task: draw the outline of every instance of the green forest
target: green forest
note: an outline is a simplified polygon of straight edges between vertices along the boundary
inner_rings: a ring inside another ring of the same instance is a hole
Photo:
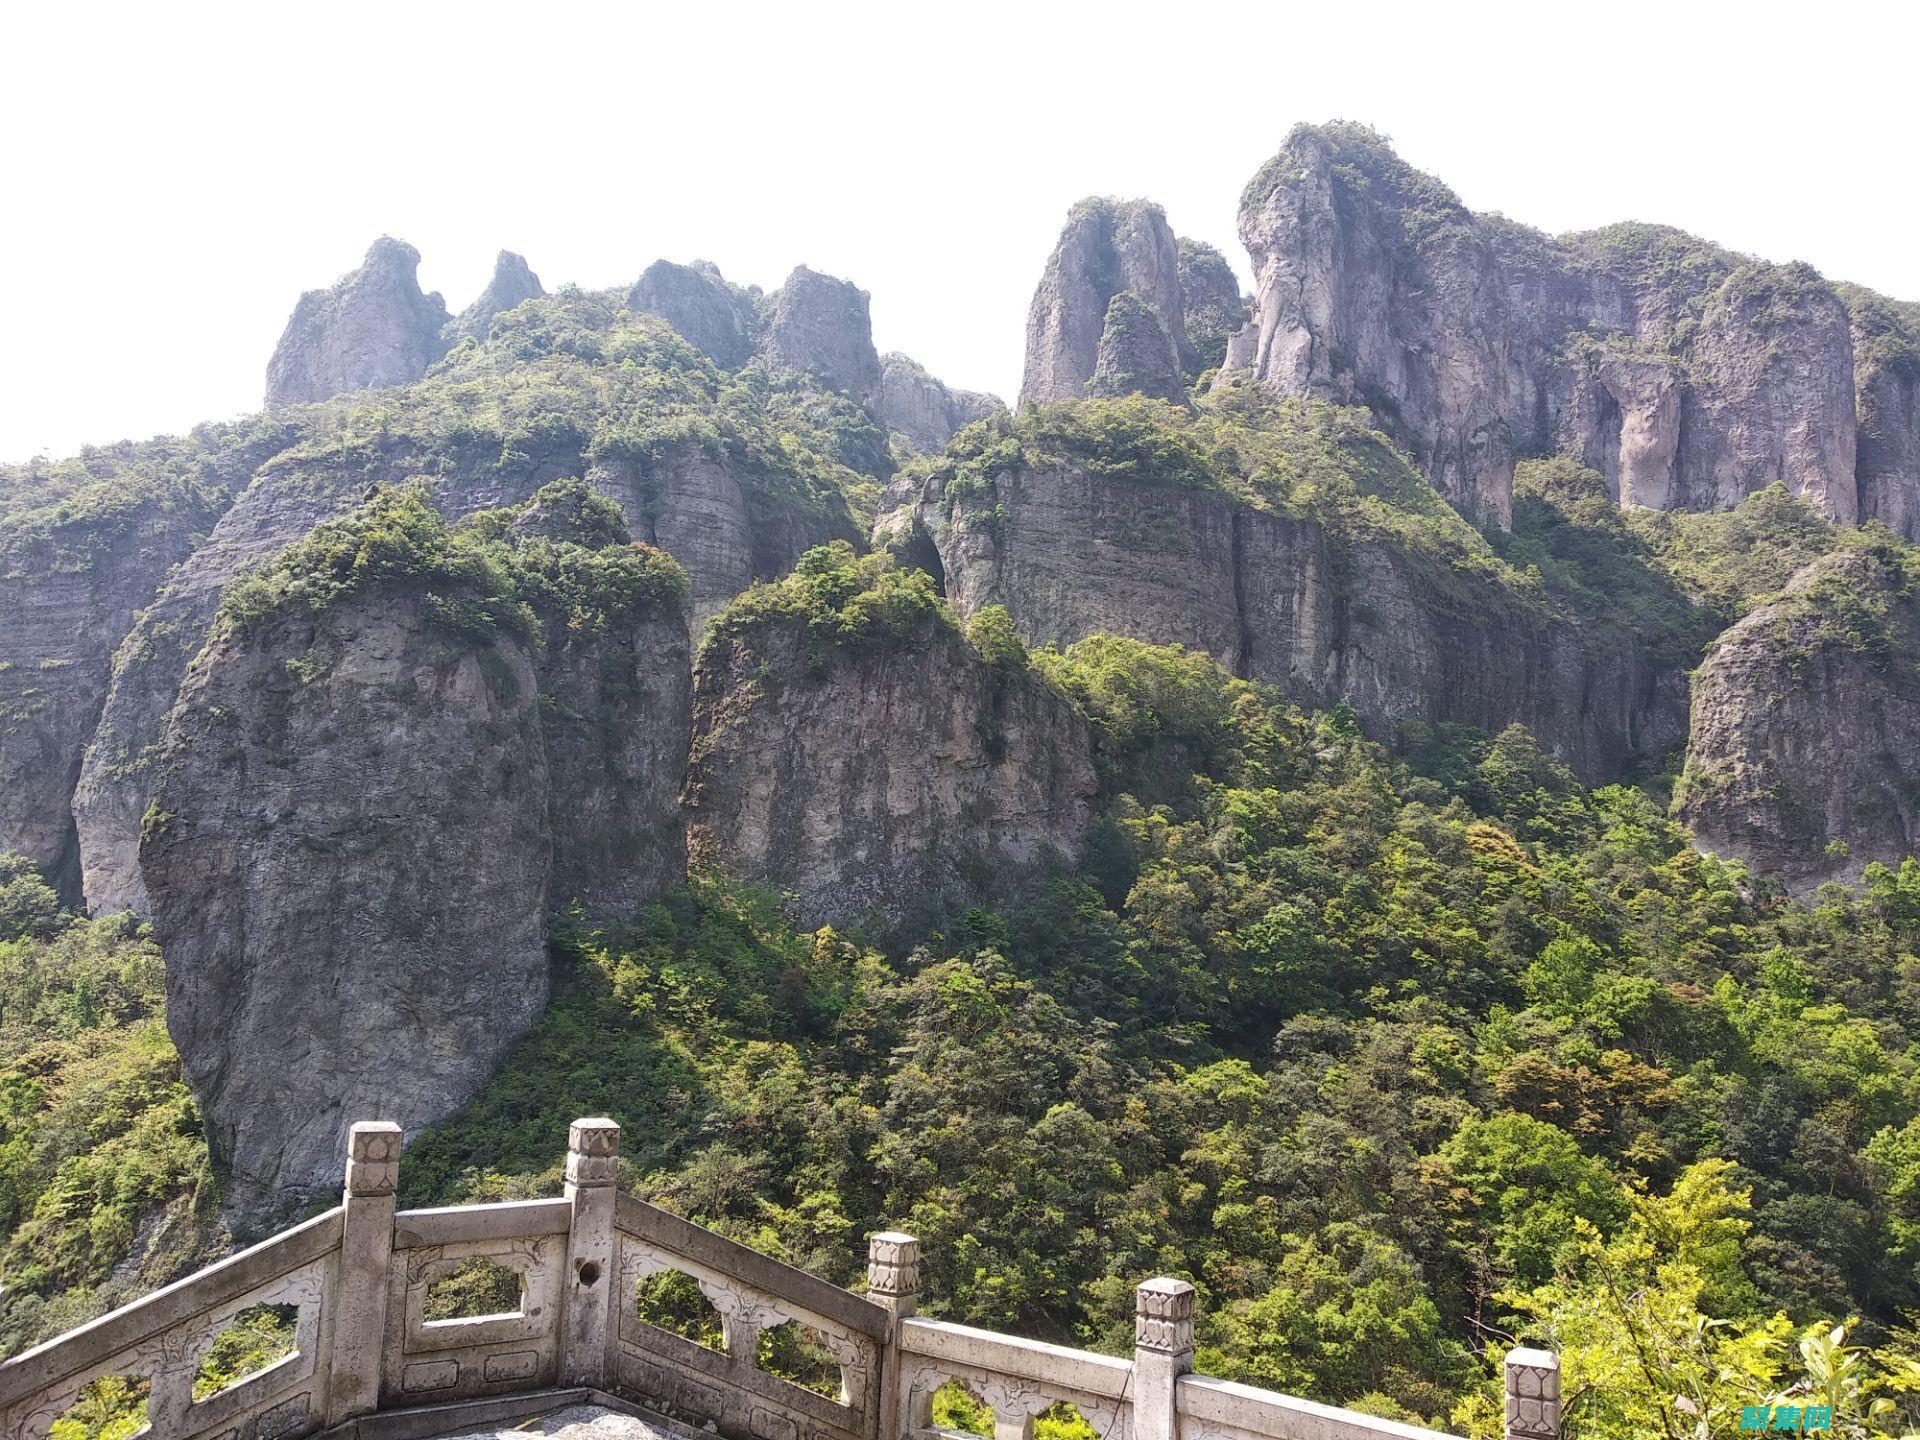
[[[970,909],[930,927],[795,931],[774,897],[708,874],[624,924],[555,929],[562,984],[549,1015],[464,1114],[409,1147],[402,1198],[416,1205],[552,1193],[570,1118],[605,1112],[624,1126],[623,1182],[639,1194],[842,1283],[857,1283],[865,1234],[892,1225],[922,1237],[927,1312],[1113,1352],[1129,1347],[1132,1284],[1156,1272],[1187,1276],[1201,1289],[1201,1370],[1478,1435],[1497,1433],[1495,1359],[1516,1338],[1559,1348],[1581,1435],[1720,1434],[1743,1407],[1786,1393],[1829,1395],[1846,1422],[1899,1434],[1920,1383],[1920,1119],[1912,1022],[1920,996],[1920,864],[1795,902],[1691,846],[1654,783],[1585,789],[1523,732],[1410,731],[1391,755],[1343,713],[1305,714],[1193,654],[1104,637],[1027,654],[989,619],[971,629],[997,664],[1025,664],[1076,704],[1097,730],[1105,809],[1087,864],[996,910]],[[160,956],[136,922],[68,916],[29,867],[9,861],[0,879],[0,1189],[10,1346],[64,1328],[223,1242],[205,1146],[163,1028]],[[839,549],[811,557],[799,582],[742,598],[743,615],[812,605],[860,616],[942,603],[886,566]],[[1766,496],[1688,551],[1703,577],[1752,560],[1754,527],[1788,546],[1798,515]],[[1521,524],[1514,542],[1564,556],[1572,548]]]
[[[930,575],[840,541],[734,601],[708,643],[764,621],[801,624],[819,646],[884,645],[929,617],[963,634],[985,664],[1026,668],[1078,708],[1096,733],[1101,812],[1084,863],[991,908],[800,931],[774,895],[710,873],[618,924],[567,918],[550,937],[559,987],[548,1013],[484,1092],[444,1127],[413,1138],[401,1174],[408,1205],[554,1194],[569,1120],[604,1113],[623,1126],[623,1186],[841,1284],[859,1284],[867,1233],[898,1227],[921,1237],[926,1313],[1113,1353],[1130,1349],[1134,1284],[1164,1273],[1199,1287],[1202,1371],[1484,1438],[1500,1433],[1498,1356],[1517,1341],[1561,1352],[1570,1435],[1602,1440],[1729,1435],[1758,1403],[1826,1404],[1860,1435],[1903,1435],[1920,1416],[1920,863],[1799,898],[1697,849],[1670,816],[1678,756],[1612,786],[1586,787],[1527,733],[1412,724],[1369,738],[1350,711],[1305,712],[1197,654],[1105,636],[1030,651],[994,606],[960,621]],[[854,405],[754,371],[726,377],[658,323],[578,292],[518,309],[408,392],[308,411],[303,430],[205,431],[184,463],[164,447],[0,474],[6,554],[86,570],[92,532],[139,534],[148,509],[198,530],[262,453],[278,482],[357,490],[403,455],[413,477],[230,587],[223,623],[260,626],[397,575],[446,594],[463,626],[525,628],[542,607],[590,617],[682,598],[684,578],[655,551],[575,563],[553,546],[508,547],[495,512],[450,529],[429,505],[436,476],[540,448],[632,465],[689,442],[744,466],[756,507],[859,535],[893,474],[941,480],[953,506],[985,505],[1008,467],[1068,463],[1090,476],[1223,492],[1237,503],[1317,520],[1339,541],[1378,537],[1514,614],[1616,627],[1685,665],[1813,558],[1860,545],[1913,574],[1913,551],[1879,530],[1837,530],[1778,486],[1718,513],[1622,512],[1597,474],[1560,459],[1521,464],[1510,533],[1482,534],[1445,504],[1368,413],[1227,384],[1193,412],[1141,398],[1041,407],[968,426],[941,457],[896,456]],[[0,856],[0,1345],[11,1353],[154,1288],[231,1247],[201,1123],[165,1027],[163,957],[137,920],[73,915],[29,864]],[[213,1388],[280,1344],[268,1316],[223,1351]],[[59,1440],[131,1434],[125,1396]]]

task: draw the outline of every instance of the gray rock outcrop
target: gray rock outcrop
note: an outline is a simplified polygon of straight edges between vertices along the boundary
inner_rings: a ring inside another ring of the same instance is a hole
[[[1920,600],[1915,600],[1910,562],[1889,546],[1841,549],[1804,567],[1777,598],[1755,610],[1719,637],[1694,677],[1690,729],[1676,809],[1703,848],[1745,861],[1756,871],[1780,875],[1791,889],[1802,894],[1829,880],[1855,881],[1870,860],[1894,865],[1920,850],[1920,794],[1912,759],[1920,745]]]
[[[1074,205],[1029,306],[1021,407],[1086,397],[1095,376],[1112,303],[1117,294],[1129,293],[1162,332],[1181,370],[1193,360],[1185,329],[1178,243],[1159,205],[1094,197]],[[1122,313],[1130,321],[1138,317],[1130,307]],[[1139,340],[1125,342],[1138,349]]]
[[[489,283],[471,305],[450,323],[449,337],[455,340],[466,338],[484,340],[493,319],[528,300],[543,298],[547,292],[523,256],[503,250],[499,254]]]
[[[851,282],[825,275],[800,265],[768,301],[768,322],[761,353],[771,364],[807,374],[863,403],[871,399],[879,387],[882,367],[872,339],[869,295]]]
[[[823,665],[811,651],[804,625],[775,621],[718,630],[701,651],[695,670],[694,755],[686,796],[690,858],[789,892],[808,923],[849,921],[873,910],[894,914],[954,897],[987,897],[1080,852],[1096,791],[1090,731],[1073,706],[1025,670],[987,664],[953,628],[929,619],[910,636],[839,648]]]
[[[544,483],[582,472],[585,460],[578,439],[563,433],[515,452],[510,464],[501,465],[499,440],[476,434],[465,448],[429,457],[422,437],[397,435],[374,442],[371,452],[341,456],[322,446],[292,450],[266,463],[200,546],[175,569],[119,647],[98,725],[90,736],[72,804],[86,904],[95,915],[129,908],[145,915],[149,909],[137,853],[143,817],[153,791],[157,760],[171,711],[192,660],[208,636],[224,590],[244,570],[301,538],[318,523],[345,514],[364,498],[368,474],[396,480],[437,468],[446,472],[430,489],[435,505],[451,521],[480,509],[524,500]]]
[[[1908,539],[1920,538],[1920,304],[1893,302],[1855,287],[1841,287],[1851,315],[1858,418],[1858,469],[1862,519],[1878,520]]]
[[[755,355],[763,328],[758,292],[731,285],[711,262],[697,261],[688,266],[660,259],[647,269],[628,294],[629,307],[664,319],[684,338],[725,369],[737,369]]]
[[[1405,722],[1464,723],[1495,732],[1518,720],[1590,782],[1611,779],[1679,744],[1686,734],[1686,672],[1698,655],[1660,655],[1626,635],[1521,602],[1490,580],[1459,572],[1377,535],[1332,535],[1319,522],[1246,506],[1223,492],[1089,475],[1065,463],[1009,466],[961,495],[949,495],[937,474],[918,491],[896,484],[875,530],[879,544],[940,572],[950,604],[963,616],[1002,604],[1027,645],[1067,644],[1100,632],[1205,650],[1231,673],[1275,685],[1301,706],[1351,705],[1368,733],[1391,743]]]
[[[1189,405],[1178,349],[1156,314],[1132,292],[1124,291],[1115,294],[1109,303],[1099,343],[1094,371],[1085,388],[1088,396],[1105,397],[1140,394],[1185,407]]]
[[[173,567],[187,558],[256,468],[298,438],[299,431],[268,422],[211,428],[187,438],[111,447],[89,458],[94,502],[40,512],[36,506],[0,521],[0,851],[20,852],[41,868],[71,905],[82,900],[80,847],[71,809],[85,748],[106,700],[114,651]]]
[[[669,552],[686,570],[690,584],[693,634],[698,637],[715,614],[756,580],[783,575],[805,551],[833,540],[859,538],[848,517],[771,504],[745,483],[739,470],[694,441],[665,446],[643,460],[608,461],[587,471],[588,484],[618,504],[635,537]]]
[[[221,629],[192,667],[170,726],[164,766],[140,854],[156,932],[168,958],[167,1021],[204,1114],[215,1161],[227,1171],[227,1204],[242,1229],[293,1215],[334,1177],[347,1125],[375,1113],[414,1129],[443,1118],[475,1093],[546,1006],[547,769],[533,656],[514,638],[452,647],[420,599],[381,595],[318,618],[293,617],[254,633]]]
[[[1216,368],[1224,364],[1228,339],[1247,325],[1249,307],[1229,263],[1216,248],[1181,236],[1177,241],[1178,271],[1182,295],[1184,328],[1197,372]]]
[[[383,236],[369,248],[362,265],[328,289],[303,293],[268,364],[265,400],[268,406],[312,402],[355,390],[400,385],[419,378],[445,351],[449,317],[439,294],[423,294],[416,279],[420,255],[411,245]]]
[[[511,623],[476,624],[463,581],[374,580],[321,608],[291,602],[242,619],[224,612],[190,669],[170,720],[138,854],[154,927],[167,955],[168,1022],[227,1180],[227,1207],[242,1231],[293,1215],[336,1180],[342,1135],[353,1120],[380,1113],[413,1130],[440,1121],[474,1096],[547,1004],[547,918],[578,903],[591,915],[628,914],[684,877],[684,845],[676,802],[685,774],[690,676],[679,578],[663,555],[552,539],[559,504],[517,532],[516,573],[543,627],[538,637]],[[604,539],[613,507],[596,500],[593,521]],[[566,614],[568,594],[588,601]]]
[[[1754,262],[1662,227],[1627,225],[1555,240],[1498,217],[1473,215],[1439,182],[1410,168],[1365,126],[1300,127],[1245,191],[1238,224],[1255,268],[1254,320],[1228,344],[1227,370],[1250,372],[1277,391],[1367,404],[1407,446],[1434,487],[1474,521],[1510,524],[1512,467],[1516,454],[1570,453],[1602,471],[1624,504],[1693,509],[1722,508],[1779,481],[1841,523],[1859,512],[1853,356],[1846,306],[1811,269]]]
[[[912,359],[895,351],[881,357],[881,377],[871,405],[875,418],[912,451],[931,454],[940,451],[958,429],[1006,408],[996,396],[978,392],[951,390]]]

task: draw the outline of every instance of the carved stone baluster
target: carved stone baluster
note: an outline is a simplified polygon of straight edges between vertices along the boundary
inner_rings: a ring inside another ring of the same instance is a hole
[[[888,1311],[890,1320],[882,1347],[880,1393],[876,1415],[870,1420],[870,1432],[880,1440],[901,1440],[907,1417],[902,1413],[900,1328],[903,1321],[916,1312],[919,1284],[919,1240],[901,1232],[882,1232],[869,1237],[868,1297]]]
[[[1505,1440],[1560,1440],[1560,1368],[1557,1356],[1551,1351],[1521,1347],[1509,1350],[1505,1358]]]
[[[326,1411],[329,1426],[377,1409],[387,1324],[388,1278],[392,1255],[395,1201],[403,1134],[399,1124],[377,1121],[356,1123],[350,1128],[344,1192],[344,1218],[337,1284],[331,1303],[331,1358]]]
[[[1195,1290],[1190,1283],[1161,1276],[1138,1285],[1136,1292],[1136,1339],[1133,1382],[1134,1440],[1178,1440],[1177,1395],[1179,1378],[1193,1369]]]
[[[582,1118],[570,1126],[564,1193],[572,1207],[567,1258],[564,1369],[569,1384],[603,1387],[607,1384],[615,1333],[614,1298],[617,1287],[614,1226],[615,1182],[620,1126],[607,1118]]]

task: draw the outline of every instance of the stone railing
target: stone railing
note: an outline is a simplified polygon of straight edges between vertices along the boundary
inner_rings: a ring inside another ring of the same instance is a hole
[[[1135,1354],[1119,1359],[916,1316],[919,1242],[891,1231],[869,1238],[868,1295],[857,1295],[615,1190],[618,1126],[589,1118],[571,1126],[563,1195],[556,1199],[395,1212],[401,1131],[389,1123],[361,1123],[351,1129],[342,1206],[0,1365],[0,1440],[39,1440],[104,1377],[119,1377],[122,1396],[145,1389],[150,1440],[297,1440],[322,1431],[353,1440],[402,1440],[509,1423],[583,1399],[689,1423],[733,1440],[936,1440],[935,1392],[955,1381],[992,1410],[995,1440],[1030,1440],[1037,1417],[1070,1403],[1100,1440],[1433,1440],[1438,1433],[1192,1373],[1195,1291],[1185,1281],[1160,1278],[1137,1287]],[[1507,1356],[1507,1440],[1559,1440],[1558,1362],[1550,1352],[1516,1349]],[[235,1319],[261,1305],[291,1324],[291,1353],[203,1395],[202,1362]],[[720,1345],[701,1344],[647,1322],[635,1300],[642,1285],[671,1271],[691,1282],[718,1316]],[[433,1289],[479,1261],[511,1273],[519,1293],[511,1311],[433,1319]],[[840,1373],[837,1395],[801,1386],[761,1368],[761,1336],[792,1322]]]

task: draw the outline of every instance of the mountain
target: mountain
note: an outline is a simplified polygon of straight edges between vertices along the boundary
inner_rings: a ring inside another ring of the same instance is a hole
[[[802,264],[770,291],[666,259],[615,289],[548,288],[510,251],[459,316],[418,288],[416,252],[382,238],[355,272],[299,299],[255,418],[0,471],[0,1084],[12,1100],[0,1160],[0,1334],[16,1345],[295,1213],[334,1183],[341,1127],[376,1111],[408,1126],[416,1200],[534,1193],[573,1114],[621,1117],[636,1185],[844,1280],[854,1237],[885,1221],[919,1228],[931,1289],[954,1317],[1087,1341],[1118,1335],[1128,1274],[1177,1270],[1208,1288],[1213,1369],[1421,1420],[1477,1427],[1475,1321],[1573,1334],[1606,1265],[1689,1320],[1699,1344],[1786,1345],[1766,1314],[1893,1335],[1920,1300],[1920,1138],[1911,957],[1920,951],[1915,815],[1920,333],[1915,307],[1642,223],[1553,238],[1467,209],[1363,126],[1299,127],[1241,197],[1254,291],[1145,199],[1075,203],[1033,293],[1018,406],[955,388],[873,339],[868,292]]]

